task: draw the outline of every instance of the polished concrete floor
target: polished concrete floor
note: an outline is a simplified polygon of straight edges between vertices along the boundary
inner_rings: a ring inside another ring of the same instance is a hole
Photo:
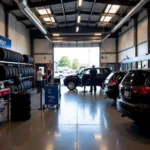
[[[53,109],[42,111],[36,109],[39,108],[40,101],[39,100],[41,95],[37,95],[35,91],[32,94],[32,119],[28,121],[24,122],[12,122],[0,125],[0,150],[135,150],[150,150],[150,133],[148,128],[142,129],[135,125],[132,121],[127,118],[122,118],[116,109],[115,103],[111,100],[104,100],[103,94],[99,92],[95,95],[90,95],[89,93],[83,94],[80,88],[76,91],[69,92],[64,86],[62,90],[61,106],[59,110]]]

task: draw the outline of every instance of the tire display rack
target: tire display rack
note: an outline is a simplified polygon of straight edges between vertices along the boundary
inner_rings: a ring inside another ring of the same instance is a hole
[[[29,90],[33,88],[34,72],[33,63],[33,59],[32,57],[27,55],[23,55],[19,53],[9,50],[1,48],[0,49],[0,82],[2,82],[6,85],[4,86],[11,89],[9,90],[12,92],[18,92],[25,91]],[[16,84],[16,77],[18,81]]]

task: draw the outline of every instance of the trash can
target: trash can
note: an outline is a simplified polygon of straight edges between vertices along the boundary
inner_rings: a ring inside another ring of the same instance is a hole
[[[54,84],[56,83],[52,84],[49,84],[45,86],[45,105],[56,105],[56,107],[59,107],[60,105],[60,84]]]

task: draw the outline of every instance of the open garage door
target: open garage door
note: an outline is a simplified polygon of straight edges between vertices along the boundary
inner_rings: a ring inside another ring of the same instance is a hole
[[[78,72],[80,70],[84,68],[88,68],[94,65],[98,67],[99,67],[100,63],[100,52],[99,43],[91,42],[79,42],[74,41],[70,42],[55,42],[54,45],[54,76],[57,77],[63,77],[67,74],[74,74]]]

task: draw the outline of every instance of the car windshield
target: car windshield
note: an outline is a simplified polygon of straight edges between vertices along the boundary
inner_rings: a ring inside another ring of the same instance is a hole
[[[78,74],[80,75],[84,73],[82,72],[86,69],[82,69],[78,71],[80,72]]]

